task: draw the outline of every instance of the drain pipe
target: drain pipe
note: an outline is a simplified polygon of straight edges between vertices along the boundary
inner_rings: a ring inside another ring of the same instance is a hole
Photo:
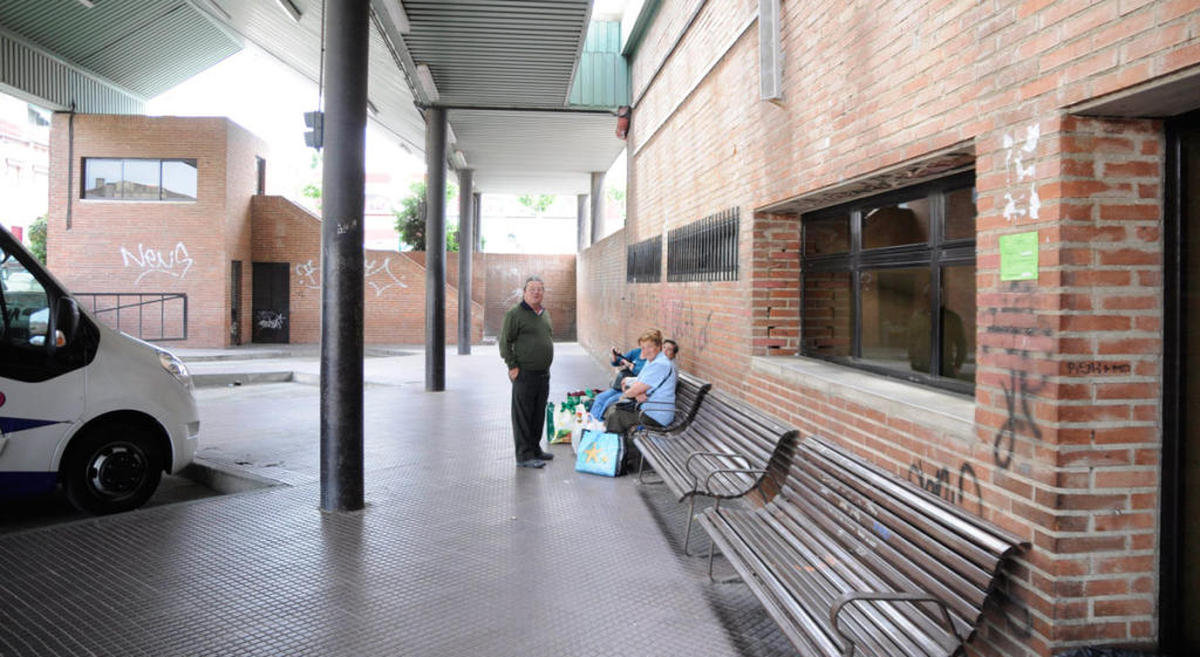
[[[66,216],[66,230],[71,230],[72,226],[72,216],[73,202],[75,194],[71,191],[74,180],[73,166],[74,162],[74,122],[76,111],[76,104],[73,99],[70,105],[68,124],[68,180],[67,191],[68,189]]]

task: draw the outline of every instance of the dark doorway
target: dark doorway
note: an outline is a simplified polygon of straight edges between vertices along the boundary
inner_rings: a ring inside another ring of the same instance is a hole
[[[242,345],[241,321],[242,299],[242,261],[231,261],[231,286],[230,306],[231,310],[230,329],[231,345]]]
[[[1165,252],[1164,303],[1164,360],[1162,503],[1160,602],[1162,649],[1172,654],[1200,654],[1200,412],[1191,409],[1200,408],[1200,234],[1200,112],[1194,112],[1168,122],[1164,215]]]
[[[256,343],[289,343],[289,316],[290,312],[289,289],[289,263],[266,263],[254,262],[253,267],[252,297],[253,325],[252,341]]]
[[[256,194],[262,195],[266,193],[266,162],[264,158],[256,156],[256,173],[257,177],[256,188]]]

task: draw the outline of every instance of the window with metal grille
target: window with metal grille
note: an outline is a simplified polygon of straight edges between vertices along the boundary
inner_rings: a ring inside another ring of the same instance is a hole
[[[674,282],[691,281],[717,281],[738,280],[739,208],[733,208],[709,216],[668,233],[668,281]]]
[[[656,282],[661,282],[661,269],[662,237],[658,236],[632,245],[627,246],[627,282],[635,283]]]

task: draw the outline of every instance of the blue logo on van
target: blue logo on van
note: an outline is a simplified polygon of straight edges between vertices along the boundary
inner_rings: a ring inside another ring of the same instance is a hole
[[[59,421],[42,420],[6,417],[0,416],[0,433],[8,434],[39,427],[44,426],[63,423]]]

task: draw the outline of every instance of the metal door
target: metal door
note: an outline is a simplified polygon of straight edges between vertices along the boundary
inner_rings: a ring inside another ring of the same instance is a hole
[[[290,267],[288,263],[265,263],[255,262],[252,266],[253,271],[252,292],[253,331],[252,341],[256,343],[289,343],[289,324],[290,304],[289,275]]]

